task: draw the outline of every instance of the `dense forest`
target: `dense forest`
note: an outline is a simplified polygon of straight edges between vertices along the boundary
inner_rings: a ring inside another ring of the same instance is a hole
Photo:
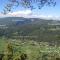
[[[1,18],[0,21],[0,36],[4,37],[2,36],[9,38],[16,39],[27,40],[31,39],[32,40],[39,41],[43,41],[51,43],[55,42],[53,43],[57,44],[60,43],[60,21],[58,20],[52,20],[54,19],[50,20],[46,20],[37,18],[30,18],[16,17],[10,17],[6,18]],[[5,22],[2,21],[6,20],[5,21]]]

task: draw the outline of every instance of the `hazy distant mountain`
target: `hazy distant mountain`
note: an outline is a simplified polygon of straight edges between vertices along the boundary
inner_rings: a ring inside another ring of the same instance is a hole
[[[35,18],[29,18],[17,17],[6,17],[4,18],[0,18],[0,25],[5,25],[5,26],[9,25],[13,25],[17,26],[29,24],[39,24],[37,25],[46,24],[60,24],[60,21],[54,20],[45,20],[47,19],[43,20],[45,19]]]

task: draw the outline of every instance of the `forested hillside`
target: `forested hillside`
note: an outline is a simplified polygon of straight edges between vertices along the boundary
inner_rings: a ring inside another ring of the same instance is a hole
[[[35,18],[30,18],[16,17],[6,17],[4,18],[0,18],[0,36],[4,37],[2,36],[9,38],[16,39],[16,38],[24,40],[27,39],[28,40],[29,39],[39,41],[45,41],[53,43],[54,42],[55,44],[55,41],[57,45],[60,41],[60,21],[58,20],[52,20],[54,19],[50,20],[45,20],[47,19],[43,20],[45,19]]]

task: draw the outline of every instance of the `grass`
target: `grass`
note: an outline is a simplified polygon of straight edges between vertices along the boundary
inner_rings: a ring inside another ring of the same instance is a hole
[[[60,57],[60,47],[57,47],[57,46],[49,46],[49,44],[47,42],[36,42],[36,41],[30,41],[30,40],[29,41],[24,41],[24,42],[21,41],[20,40],[17,40],[15,39],[13,40],[13,39],[8,39],[8,42],[11,42],[12,45],[13,46],[13,50],[14,50],[14,60],[17,56],[21,55],[22,53],[26,53],[27,55],[29,57],[27,58],[28,60],[42,60],[42,59],[48,59],[48,60],[50,59],[51,60],[53,59],[54,60],[54,58],[56,58],[56,57]],[[6,49],[6,46],[7,46],[7,40],[5,39],[0,38],[0,53],[1,53],[1,51],[4,51]],[[51,57],[51,56],[53,56]],[[52,58],[53,57],[53,58]]]

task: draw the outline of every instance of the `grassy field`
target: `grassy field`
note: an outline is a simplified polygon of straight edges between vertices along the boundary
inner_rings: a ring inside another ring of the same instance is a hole
[[[6,53],[8,50],[7,49],[8,44],[11,44],[13,48],[13,60],[16,60],[17,59],[18,60],[18,58],[20,58],[21,54],[26,54],[27,55],[27,58],[25,60],[27,59],[27,60],[57,60],[57,59],[60,59],[60,47],[58,47],[55,45],[55,46],[50,46],[49,43],[46,42],[37,42],[32,40],[30,41],[30,40],[29,41],[25,41],[24,42],[16,39],[9,39],[8,40],[6,38],[0,38],[0,53],[5,53],[5,54],[8,54]],[[5,59],[5,60],[8,60],[8,59]],[[4,59],[3,59],[4,60]],[[21,59],[20,60],[21,60]]]

